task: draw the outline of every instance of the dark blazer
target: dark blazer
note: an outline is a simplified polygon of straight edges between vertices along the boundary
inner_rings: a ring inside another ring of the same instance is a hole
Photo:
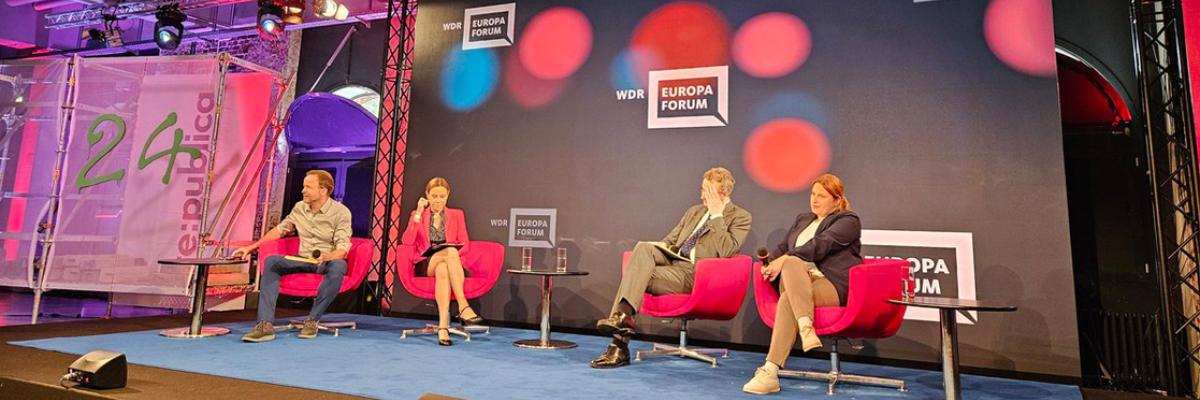
[[[816,264],[818,268],[835,287],[841,304],[845,305],[848,297],[849,273],[850,268],[862,263],[861,248],[861,223],[859,217],[852,211],[834,212],[826,217],[818,227],[813,239],[798,247],[793,247],[801,231],[818,218],[815,213],[808,212],[798,215],[785,238],[769,256],[773,260],[784,255],[790,255]]]

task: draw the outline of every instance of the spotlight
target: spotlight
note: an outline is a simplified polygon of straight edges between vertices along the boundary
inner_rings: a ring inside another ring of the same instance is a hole
[[[113,14],[101,14],[104,21],[105,30],[103,37],[107,48],[116,48],[124,46],[120,28],[117,22],[118,18]]]
[[[337,20],[343,20],[347,18],[349,13],[348,8],[343,4],[341,4],[334,0],[314,0],[312,4],[314,15],[320,18],[325,19],[333,18]]]
[[[303,23],[304,0],[277,0],[283,12],[281,16],[282,21],[286,24],[299,24]]]
[[[120,30],[116,23],[115,17],[110,15],[104,15],[104,29],[92,28],[85,31],[81,32],[81,39],[87,39],[86,48],[97,48],[101,47],[114,48],[123,46],[123,42]]]
[[[282,8],[271,0],[258,0],[258,16],[257,29],[260,36],[265,39],[270,40],[278,40],[282,37],[284,25],[281,16],[283,12]]]
[[[176,49],[181,42],[184,32],[184,28],[182,22],[187,19],[187,15],[180,11],[177,4],[161,7],[156,14],[156,19],[154,39],[157,46],[161,49],[169,50]]]

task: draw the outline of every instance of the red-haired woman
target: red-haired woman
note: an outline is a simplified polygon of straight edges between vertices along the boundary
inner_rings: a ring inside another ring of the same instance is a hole
[[[784,366],[797,337],[801,339],[803,351],[808,351],[823,346],[812,326],[814,307],[843,305],[847,299],[850,268],[861,263],[861,224],[858,216],[852,211],[841,180],[834,175],[826,174],[817,178],[810,193],[810,211],[798,215],[783,243],[770,253],[770,262],[760,271],[764,278],[775,284],[780,293],[769,351],[764,365],[756,370],[754,377],[742,387],[746,393],[767,394],[779,391],[778,370]]]

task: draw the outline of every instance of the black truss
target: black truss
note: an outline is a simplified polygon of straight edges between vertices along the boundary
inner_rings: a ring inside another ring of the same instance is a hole
[[[1197,258],[1200,254],[1197,206],[1196,154],[1197,150],[1186,59],[1181,2],[1177,0],[1133,0],[1132,11],[1139,83],[1146,131],[1150,178],[1153,184],[1155,229],[1162,324],[1158,339],[1164,344],[1166,383],[1170,395],[1196,397],[1191,375],[1200,368],[1200,327],[1196,320],[1200,307],[1195,306],[1200,296],[1200,281],[1197,274]]]
[[[389,311],[395,283],[394,278],[398,248],[403,227],[400,223],[402,215],[401,199],[408,123],[414,28],[417,0],[388,0],[388,33],[382,80],[381,112],[377,137],[376,163],[372,199],[372,213],[369,227],[374,241],[375,253],[372,263],[372,276],[378,277],[378,283],[369,289],[366,297],[367,311],[383,315]]]

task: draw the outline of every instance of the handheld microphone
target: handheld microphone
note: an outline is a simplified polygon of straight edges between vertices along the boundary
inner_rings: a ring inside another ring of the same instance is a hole
[[[767,259],[769,258],[769,252],[766,247],[761,247],[757,249],[757,258],[764,266],[768,263]]]
[[[313,250],[312,254],[312,258],[315,259],[316,259],[320,258],[321,254],[322,254],[320,250]]]

